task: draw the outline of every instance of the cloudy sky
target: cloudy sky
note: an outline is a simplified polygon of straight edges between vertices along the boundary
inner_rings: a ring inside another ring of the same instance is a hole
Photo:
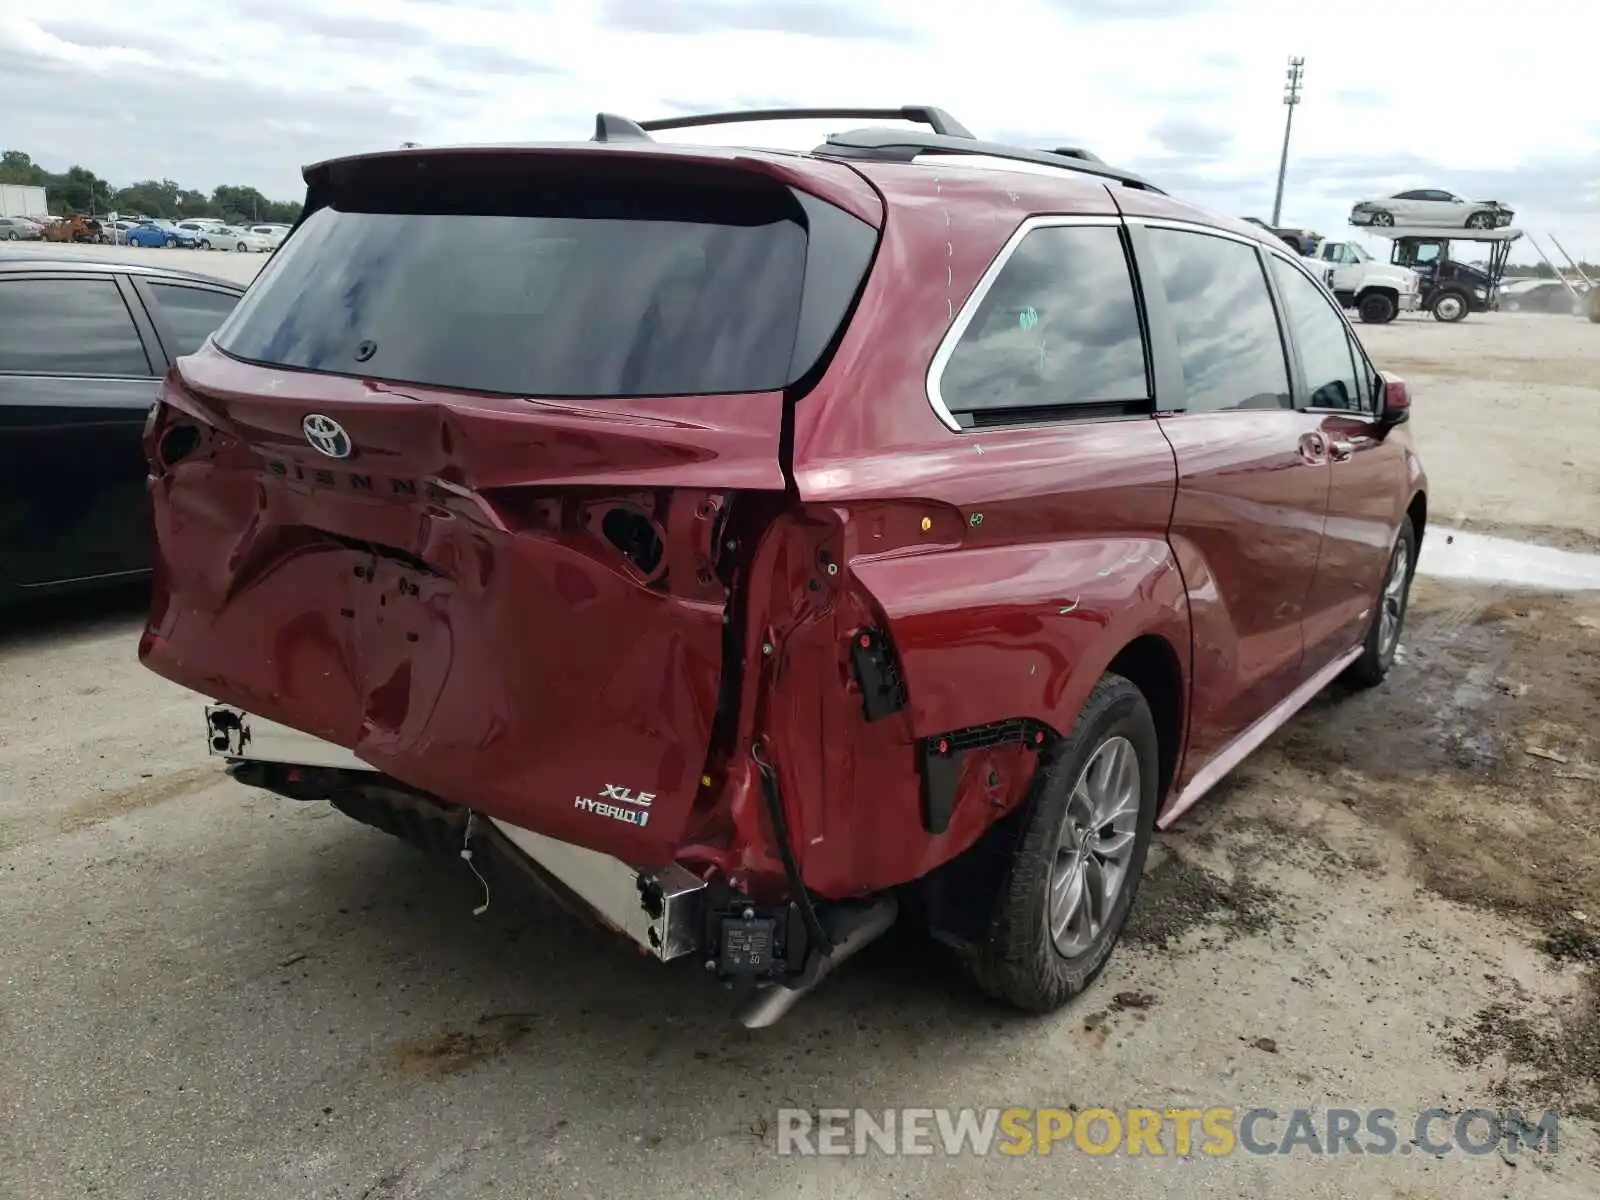
[[[1600,81],[1592,70],[1559,65],[1561,45],[1594,29],[1593,0],[1523,0],[1511,34],[1489,0],[730,0],[78,0],[0,0],[0,148],[23,149],[51,170],[79,162],[118,184],[164,175],[205,190],[222,183],[253,185],[274,198],[299,198],[301,165],[341,153],[419,143],[587,138],[597,109],[638,117],[751,106],[931,103],[945,107],[981,136],[1038,145],[1078,144],[1144,173],[1169,191],[1236,215],[1269,216],[1283,124],[1281,92],[1287,54],[1306,56],[1304,102],[1297,111],[1283,221],[1338,233],[1354,200],[1419,185],[1513,203],[1531,233],[1554,232],[1572,253],[1600,262]],[[813,146],[828,129],[761,126],[698,133],[696,139]]]

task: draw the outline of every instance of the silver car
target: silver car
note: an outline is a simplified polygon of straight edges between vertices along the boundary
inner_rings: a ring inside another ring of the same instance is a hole
[[[42,229],[36,224],[22,218],[0,217],[0,241],[24,241],[41,240],[43,236]]]
[[[1387,197],[1360,201],[1353,207],[1350,219],[1352,224],[1362,226],[1456,227],[1488,230],[1510,225],[1515,211],[1500,202],[1489,200],[1468,200],[1441,189],[1414,189]]]

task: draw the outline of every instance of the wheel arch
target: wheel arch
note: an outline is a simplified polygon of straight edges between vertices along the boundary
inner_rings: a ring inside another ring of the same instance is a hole
[[[1184,670],[1177,650],[1167,638],[1157,633],[1144,633],[1135,638],[1114,655],[1106,671],[1127,679],[1142,693],[1151,712],[1156,728],[1159,757],[1159,793],[1163,802],[1175,779],[1182,752],[1187,716]]]
[[[1008,884],[1011,860],[1037,797],[1042,776],[1036,773],[1022,802],[993,820],[972,843],[909,885],[904,894],[914,921],[940,939],[961,951],[971,951],[988,937],[992,907]],[[1187,728],[1187,653],[1179,649],[1167,633],[1150,629],[1124,640],[1108,658],[1098,654],[1080,662],[1081,701],[1055,732],[1064,736],[1074,727],[1100,682],[1109,675],[1124,678],[1142,694],[1149,706],[1156,730],[1158,754],[1157,814],[1163,809],[1181,763]]]
[[[1417,552],[1420,557],[1427,517],[1427,499],[1425,491],[1419,490],[1413,494],[1405,512],[1412,524]],[[1415,562],[1411,569],[1415,571]]]

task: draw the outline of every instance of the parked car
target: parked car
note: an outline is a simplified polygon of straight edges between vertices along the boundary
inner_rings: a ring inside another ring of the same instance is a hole
[[[43,239],[43,232],[40,226],[23,218],[0,217],[0,241],[37,241]]]
[[[176,228],[193,237],[197,247],[201,245],[202,239],[225,227],[225,223],[214,219],[195,218],[181,221],[177,223]]]
[[[1355,225],[1444,227],[1476,229],[1491,229],[1510,226],[1515,211],[1497,201],[1471,201],[1439,189],[1414,189],[1387,197],[1360,201],[1353,207],[1350,220]]]
[[[249,226],[248,231],[262,238],[267,243],[268,250],[275,250],[283,241],[290,231],[291,226],[280,224],[260,224]]]
[[[106,241],[107,237],[101,222],[96,219],[87,217],[80,213],[54,219],[44,230],[44,239],[51,242],[100,244]]]
[[[1570,288],[1559,280],[1538,278],[1517,280],[1502,284],[1499,290],[1498,308],[1502,311],[1524,311],[1544,313],[1583,314],[1588,287],[1581,282],[1575,282]]]
[[[128,230],[125,241],[130,245],[149,248],[158,248],[176,245],[176,232],[153,222],[147,222]]]
[[[1321,235],[1312,230],[1295,227],[1274,227],[1258,218],[1246,217],[1244,220],[1276,236],[1297,253],[1304,255],[1314,255],[1323,240]]]
[[[141,246],[191,248],[199,247],[199,237],[190,229],[179,227],[175,222],[165,219],[150,219],[129,233],[128,240],[130,244]]]
[[[0,425],[6,432],[0,439],[0,603],[62,590],[138,578],[150,569],[149,507],[144,495],[146,470],[139,438],[156,396],[160,374],[178,357],[195,351],[232,308],[243,289],[238,284],[158,267],[62,257],[58,250],[0,254]]]
[[[259,235],[238,227],[225,225],[199,231],[198,236],[200,245],[203,249],[236,251],[241,253],[250,252],[267,252],[271,247],[266,239]]]
[[[871,128],[836,134],[810,154],[656,144],[642,125],[603,115],[593,144],[388,152],[309,166],[305,219],[212,343],[174,365],[146,435],[159,562],[142,663],[209,699],[210,746],[242,781],[339,810],[473,865],[507,862],[583,901],[652,957],[703,963],[707,977],[755,989],[746,1023],[767,1025],[828,970],[903,915],[956,950],[981,988],[1026,1011],[1059,1007],[1097,978],[1129,916],[1151,841],[1335,678],[1376,685],[1393,664],[1426,517],[1426,476],[1409,440],[1407,386],[1378,370],[1312,266],[1264,230],[1190,205],[1100,161],[977,141],[941,110],[905,108],[936,131]],[[506,190],[491,216],[481,198],[499,179]]]

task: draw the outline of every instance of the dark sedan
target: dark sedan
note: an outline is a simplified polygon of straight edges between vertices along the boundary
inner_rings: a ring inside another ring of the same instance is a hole
[[[233,308],[244,289],[236,283],[156,266],[70,258],[41,251],[0,255],[0,604],[32,595],[139,579],[150,571],[150,543],[141,434],[161,378],[172,360],[197,350]]]

